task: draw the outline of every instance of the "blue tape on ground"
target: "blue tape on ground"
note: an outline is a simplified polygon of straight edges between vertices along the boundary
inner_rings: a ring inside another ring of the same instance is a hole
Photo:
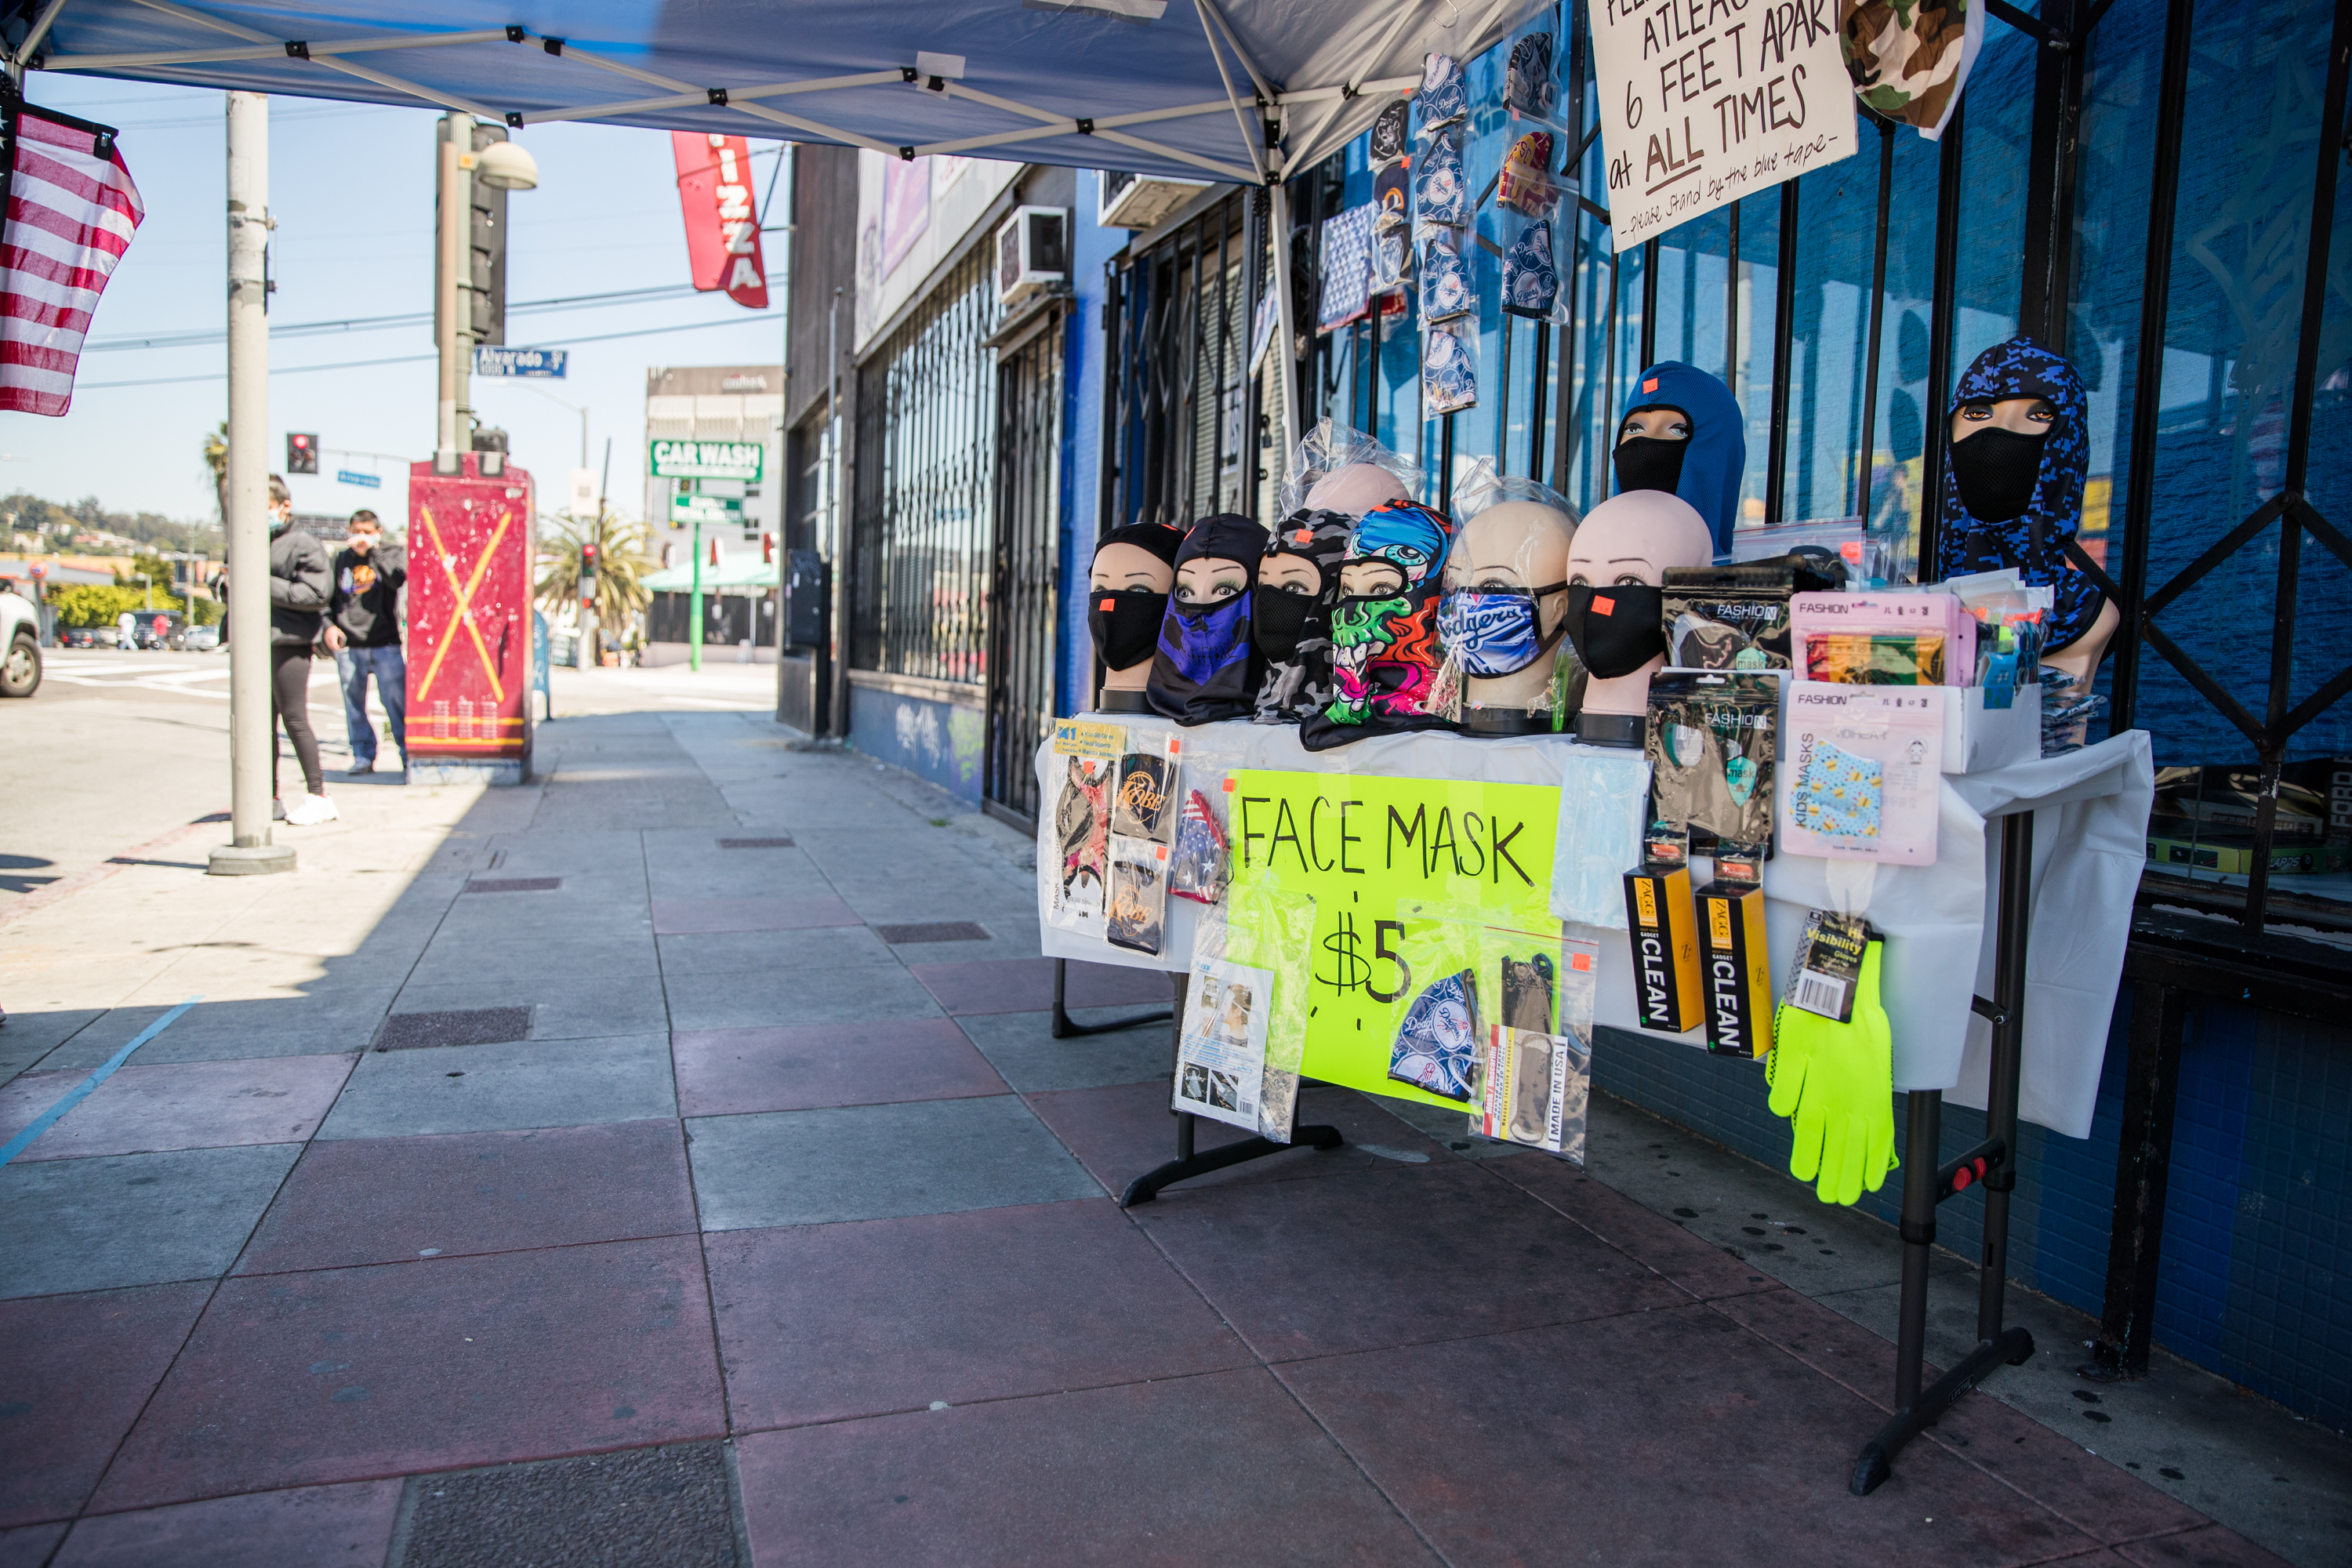
[[[122,1066],[134,1051],[157,1036],[201,1000],[201,994],[191,995],[135,1037],[59,1101],[0,1148],[0,1166],[10,1162]]]

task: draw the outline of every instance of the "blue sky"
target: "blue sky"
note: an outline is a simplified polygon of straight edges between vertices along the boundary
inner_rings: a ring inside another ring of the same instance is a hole
[[[272,321],[285,325],[431,310],[435,113],[277,96],[271,103]],[[524,346],[649,328],[693,328],[575,347],[566,381],[473,381],[481,418],[509,430],[514,460],[535,476],[541,509],[561,510],[581,445],[581,416],[531,389],[589,409],[592,468],[613,439],[611,496],[633,516],[642,504],[644,374],[648,366],[781,363],[783,292],[772,288],[770,310],[749,311],[719,293],[509,318],[508,342]],[[33,102],[121,127],[122,151],[148,214],[102,300],[92,340],[217,329],[225,323],[225,95],[215,91],[37,73],[26,94]],[[201,438],[225,416],[224,346],[84,353],[72,412],[61,420],[0,413],[0,487],[67,501],[95,494],[109,509],[209,519],[215,510],[200,461]],[[690,279],[667,132],[561,123],[518,133],[540,163],[541,187],[509,198],[509,301],[686,284]],[[287,429],[318,431],[326,455],[320,479],[293,479],[298,510],[341,513],[362,505],[399,516],[403,463],[431,455],[436,373],[429,356],[413,363],[271,376],[269,452],[279,468]],[[432,353],[429,325],[274,341],[272,371]],[[759,189],[767,191],[777,142],[753,142]],[[782,278],[785,234],[765,236],[769,273]],[[381,489],[338,483],[338,468],[382,475]],[[108,384],[207,375],[215,379],[139,386]]]

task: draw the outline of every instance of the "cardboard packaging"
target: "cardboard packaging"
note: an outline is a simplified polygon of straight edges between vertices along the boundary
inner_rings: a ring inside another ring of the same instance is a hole
[[[1638,1022],[1642,1027],[1674,1034],[1684,1034],[1698,1025],[1703,1011],[1696,921],[1688,867],[1649,864],[1624,875]]]
[[[1705,992],[1704,1016],[1708,1049],[1717,1054],[1761,1058],[1771,1047],[1774,1007],[1763,891],[1756,883],[1717,881],[1700,890],[1697,897],[1697,922],[1703,946],[1701,967]]]

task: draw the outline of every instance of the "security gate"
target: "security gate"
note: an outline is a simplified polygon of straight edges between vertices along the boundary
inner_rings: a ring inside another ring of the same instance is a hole
[[[1066,317],[1061,306],[1052,306],[1034,332],[999,349],[994,530],[990,578],[984,798],[992,810],[1034,828],[1039,809],[1033,753],[1053,721],[1055,630],[1058,616],[1055,574],[1060,509],[1060,438]]]

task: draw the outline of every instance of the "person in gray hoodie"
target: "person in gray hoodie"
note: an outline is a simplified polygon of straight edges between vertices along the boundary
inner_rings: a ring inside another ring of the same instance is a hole
[[[270,521],[271,682],[273,718],[293,745],[303,776],[306,793],[299,801],[283,807],[283,818],[291,826],[311,826],[335,820],[339,811],[325,795],[317,739],[310,721],[308,701],[310,668],[333,586],[329,556],[318,538],[294,526],[289,490],[281,476],[269,479]],[[273,731],[272,783],[276,796],[278,751]]]

